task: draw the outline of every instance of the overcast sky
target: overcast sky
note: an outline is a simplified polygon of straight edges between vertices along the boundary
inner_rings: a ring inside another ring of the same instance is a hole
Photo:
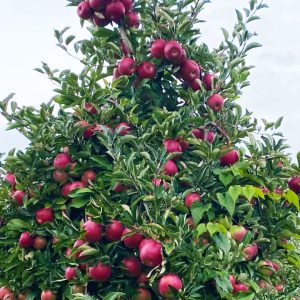
[[[75,71],[80,70],[81,66],[56,46],[56,42],[53,36],[53,29],[61,29],[67,26],[72,26],[70,32],[80,37],[88,36],[85,30],[80,28],[75,8],[65,7],[67,1],[61,0],[46,0],[14,1],[10,0],[1,2],[0,34],[1,38],[0,57],[0,99],[4,98],[11,92],[15,92],[18,103],[24,105],[38,105],[49,100],[53,94],[53,86],[51,82],[32,69],[40,66],[40,61],[45,61],[53,68],[63,69],[70,68]],[[245,89],[240,103],[254,113],[256,117],[275,121],[279,116],[284,116],[282,130],[292,148],[290,152],[294,155],[300,150],[299,126],[300,104],[300,85],[299,81],[300,69],[300,20],[299,16],[300,6],[300,0],[266,0],[271,9],[261,11],[262,20],[252,24],[259,35],[257,39],[264,47],[251,51],[247,62],[256,66],[250,78],[251,86]],[[211,48],[218,45],[222,38],[220,27],[226,27],[230,32],[235,21],[235,13],[234,8],[240,8],[248,4],[248,0],[212,0],[212,4],[208,4],[201,17],[207,21],[202,25],[203,39]],[[13,131],[5,132],[6,121],[0,115],[0,152],[5,152],[14,147],[23,149],[26,145],[26,140],[19,134]]]

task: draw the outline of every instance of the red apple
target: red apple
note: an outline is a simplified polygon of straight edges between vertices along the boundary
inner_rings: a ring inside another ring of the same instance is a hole
[[[133,4],[132,0],[121,0],[121,1],[123,4],[125,8],[125,11],[128,12],[129,12],[133,5]]]
[[[63,197],[68,197],[69,193],[70,195],[71,190],[70,190],[72,183],[67,183],[63,185],[61,189],[61,192],[60,192]]]
[[[152,181],[153,184],[158,187],[163,183],[163,186],[166,191],[169,187],[169,183],[161,179],[155,178],[153,178]]]
[[[19,239],[19,244],[21,248],[28,248],[32,246],[34,242],[34,237],[32,237],[30,233],[27,230],[26,232],[22,232]]]
[[[5,295],[3,299],[4,300],[15,300],[15,297],[13,293],[9,293]]]
[[[88,269],[88,275],[93,279],[101,282],[105,282],[108,281],[111,276],[112,270],[111,272],[111,267],[100,262],[98,264]]]
[[[76,189],[81,189],[87,186],[86,185],[86,184],[80,181],[75,181],[73,182],[72,182],[69,188],[70,192],[71,192]]]
[[[112,222],[108,225],[106,226],[105,233],[106,239],[109,241],[117,241],[121,240],[122,235],[124,230],[124,227],[120,221],[116,220],[112,220]]]
[[[258,248],[257,244],[251,244],[253,245],[248,245],[244,248],[243,252],[245,255],[245,260],[247,261],[251,260],[256,256],[258,252]]]
[[[118,68],[114,68],[113,71],[113,80],[114,80],[118,79],[121,75],[118,70]]]
[[[73,246],[73,250],[74,249],[78,248],[87,243],[85,240],[83,240],[79,239],[75,241]],[[83,256],[80,257],[80,254],[83,252],[81,251],[77,251],[74,256],[77,258],[83,258]]]
[[[154,64],[150,62],[142,62],[137,68],[137,72],[138,76],[142,79],[151,79],[155,78],[156,74],[156,68]]]
[[[76,277],[77,269],[76,267],[67,267],[65,270],[65,276],[66,280],[70,281],[71,280],[75,278]]]
[[[123,136],[130,133],[131,129],[130,125],[128,123],[122,122],[118,124],[115,128],[116,129],[118,129],[122,127],[121,131],[118,133]]]
[[[224,105],[224,99],[221,95],[217,94],[214,94],[209,97],[207,104],[212,110],[217,112],[221,111]]]
[[[146,284],[149,280],[146,273],[142,273],[137,277],[136,282],[139,286],[140,285]]]
[[[245,284],[241,283],[236,283],[233,290],[233,293],[244,292],[249,292],[249,286]]]
[[[38,210],[37,211],[35,216],[38,224],[43,224],[47,222],[52,222],[54,217],[53,213],[53,209],[51,208],[42,208]]]
[[[26,193],[25,192],[20,190],[16,190],[13,194],[12,197],[15,202],[20,206],[24,205],[23,204],[23,200],[26,195]]]
[[[163,141],[166,150],[168,154],[169,153],[178,152],[182,152],[182,149],[180,143],[178,141],[170,139]]]
[[[229,166],[234,164],[239,161],[239,154],[237,150],[232,150],[228,152],[227,153],[220,157],[220,164],[223,166]]]
[[[205,74],[203,78],[203,82],[205,86],[206,90],[208,90],[208,91],[212,90],[212,87],[214,78],[214,74],[210,73],[206,73],[208,74]]]
[[[167,60],[168,60],[173,63],[179,63],[183,55],[183,49],[181,45],[181,44],[176,41],[172,40],[167,42],[164,48],[164,54]]]
[[[231,284],[233,289],[234,289],[235,283],[236,285],[236,280],[234,276],[233,275],[229,275],[229,280]]]
[[[84,285],[80,285],[76,284],[72,286],[72,294],[79,294],[77,293],[85,294],[85,287]]]
[[[200,79],[197,79],[193,81],[194,82],[189,83],[189,85],[194,91],[198,91],[202,89],[202,85]]]
[[[102,228],[100,224],[92,221],[90,220],[89,220],[84,223],[83,228],[85,232],[84,236],[85,240],[92,243],[100,241],[102,237]]]
[[[163,39],[156,39],[152,44],[150,51],[152,57],[154,58],[161,59],[165,59],[164,49],[167,42]]]
[[[52,292],[54,291],[48,290],[44,290],[43,292],[42,290],[41,296],[41,300],[56,300],[56,295]]]
[[[89,184],[91,182],[95,181],[95,180],[97,176],[96,172],[92,170],[89,170],[85,171],[81,177],[81,182],[85,184]]]
[[[47,245],[47,239],[45,237],[41,236],[38,236],[34,238],[33,247],[34,248],[38,250],[40,250],[44,249]]]
[[[93,115],[96,115],[97,114],[97,110],[94,104],[90,102],[86,102],[84,106],[84,109],[89,112]]]
[[[26,300],[28,295],[25,293],[19,293],[18,296],[17,300],[18,299],[19,300]]]
[[[170,287],[178,291],[182,289],[183,287],[182,281],[181,280],[177,275],[173,274],[167,274],[160,278],[158,285],[160,295],[164,297],[165,298],[173,298],[174,293],[172,291]]]
[[[128,190],[128,186],[126,185],[124,185],[120,183],[116,183],[113,188],[113,191],[119,193],[123,191]]]
[[[140,243],[139,248],[139,255],[141,260],[143,264],[149,267],[154,267],[159,266],[162,262],[162,247],[161,243],[152,239],[145,239]]]
[[[236,225],[232,225],[234,226],[231,226],[230,230],[229,230],[231,234],[231,237],[236,241],[241,242],[245,236],[248,231],[242,226]]]
[[[128,27],[133,27],[138,28],[140,23],[139,20],[140,20],[139,15],[136,11],[131,11],[127,13],[126,12],[125,19],[126,23]]]
[[[185,206],[189,208],[191,207],[194,202],[201,202],[201,198],[200,194],[193,192],[188,194],[185,197]]]
[[[93,17],[93,22],[96,26],[103,27],[104,27],[110,23],[110,20],[105,17],[105,16],[101,14],[101,16],[98,15],[101,13],[95,13]]]
[[[260,273],[267,276],[271,276],[274,270],[273,265],[273,263],[271,261],[267,260],[265,261],[260,261],[258,264],[258,268]]]
[[[170,176],[175,175],[179,171],[177,166],[172,160],[168,160],[164,166],[164,174]]]
[[[135,73],[136,69],[136,64],[134,59],[129,57],[124,57],[118,64],[118,71],[120,75],[125,75],[130,76]]]
[[[274,285],[274,287],[279,293],[283,291],[284,289],[284,285],[282,284],[278,284]]]
[[[16,184],[16,179],[14,174],[10,172],[9,172],[5,175],[4,180],[10,184],[10,185],[14,187]]]
[[[5,296],[6,295],[11,293],[11,290],[9,288],[5,287],[1,287],[0,290],[0,300],[2,300]]]
[[[192,218],[193,217],[188,217],[186,220],[186,225],[190,226],[193,230],[194,228],[195,230],[196,226]]]
[[[183,152],[187,150],[189,146],[189,143],[187,141],[186,142],[182,136],[178,137],[177,137],[176,141],[179,142],[181,148]]]
[[[124,259],[122,263],[123,263],[124,270],[126,275],[129,277],[133,278],[138,277],[141,273],[142,266],[140,261],[138,258],[134,257],[128,257]]]
[[[54,160],[53,165],[55,169],[65,169],[72,161],[71,157],[67,154],[65,153],[61,153],[57,155]]]
[[[131,249],[135,249],[135,248],[139,247],[139,245],[144,238],[144,236],[143,235],[139,233],[135,233],[131,235],[132,230],[126,228],[123,230],[122,237],[126,236],[124,235],[128,235],[127,237],[123,238],[123,242],[126,247]]]
[[[83,1],[78,5],[77,9],[77,13],[80,18],[84,20],[86,20],[90,19],[93,15],[93,11],[89,3],[90,2]]]
[[[62,183],[66,181],[67,181],[68,177],[68,175],[65,171],[59,170],[55,170],[53,174],[53,178],[55,182]]]
[[[110,2],[106,5],[105,10],[105,16],[109,19],[117,23],[118,23],[125,14],[125,7],[123,3],[121,1],[117,0],[116,1]]]
[[[132,300],[150,300],[152,299],[151,294],[147,289],[143,288],[140,288],[136,290],[132,298]]]
[[[107,0],[89,0],[90,7],[95,11],[98,12],[103,11],[107,3]]]
[[[202,140],[207,141],[210,143],[213,143],[215,138],[215,136],[214,132],[210,131],[207,131],[203,129],[193,129],[192,131],[192,135],[193,135],[197,138]]]
[[[296,193],[300,193],[300,176],[295,176],[293,177],[288,181],[288,185],[290,189]]]
[[[268,285],[266,281],[262,280],[261,279],[258,283],[259,287],[262,289],[264,289],[268,287]]]
[[[188,83],[192,83],[197,79],[200,77],[201,68],[199,66],[195,61],[187,59],[180,65],[180,75],[182,78],[182,79]]]

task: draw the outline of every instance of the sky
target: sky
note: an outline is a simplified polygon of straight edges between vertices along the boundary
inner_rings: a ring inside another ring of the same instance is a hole
[[[51,68],[80,70],[81,66],[77,61],[68,56],[57,46],[53,33],[53,29],[62,29],[67,26],[71,27],[70,32],[80,38],[89,36],[86,30],[81,29],[75,7],[65,7],[67,1],[61,0],[32,0],[30,1],[5,1],[1,2],[0,34],[2,43],[0,49],[0,101],[12,92],[16,93],[15,100],[21,105],[28,105],[39,106],[42,102],[46,102],[55,94],[51,91],[55,88],[47,78],[32,69],[41,66],[41,61],[47,62]],[[269,121],[276,121],[280,116],[284,116],[281,130],[291,146],[290,152],[294,157],[300,148],[299,127],[300,104],[300,86],[299,82],[300,68],[300,20],[299,16],[300,6],[300,0],[266,0],[270,8],[260,12],[262,20],[253,22],[252,28],[259,34],[256,40],[264,46],[250,52],[247,62],[257,67],[252,71],[250,78],[251,86],[245,89],[239,103],[253,112],[256,118],[265,118]],[[222,39],[221,27],[226,28],[230,33],[236,19],[235,8],[240,9],[248,4],[248,0],[212,0],[199,17],[207,21],[201,25],[202,36],[203,40],[211,49],[219,44]],[[26,139],[16,131],[5,131],[6,120],[0,115],[0,153],[7,152],[12,148],[23,149],[28,145]]]

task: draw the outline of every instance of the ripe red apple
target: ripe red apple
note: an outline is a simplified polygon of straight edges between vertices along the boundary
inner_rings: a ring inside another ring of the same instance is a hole
[[[247,261],[251,260],[256,256],[258,252],[258,248],[257,244],[251,244],[253,245],[248,245],[244,248],[243,252],[245,255],[245,260]]]
[[[194,82],[189,83],[189,85],[194,91],[198,91],[202,89],[202,84],[200,79],[197,79],[193,81]]]
[[[221,95],[217,94],[214,94],[210,96],[207,103],[209,107],[210,108],[214,111],[218,112],[221,111],[224,105],[224,99]]]
[[[141,273],[142,266],[140,261],[138,258],[131,256],[133,257],[127,257],[122,261],[124,270],[126,275],[129,277],[133,278],[138,277]]]
[[[118,68],[114,68],[113,71],[113,80],[114,80],[118,79],[121,75],[118,70]]]
[[[72,294],[76,294],[79,293],[84,294],[85,292],[85,287],[84,285],[80,285],[76,284],[72,286]]]
[[[97,110],[94,104],[90,102],[86,102],[84,106],[84,109],[94,115],[98,114],[97,113]]]
[[[73,249],[79,248],[81,246],[87,243],[85,242],[87,241],[79,239],[77,240],[76,240],[73,246]],[[77,258],[79,258],[80,255],[82,251],[77,251],[74,256]]]
[[[197,79],[200,77],[201,69],[197,63],[195,61],[187,59],[180,65],[180,75],[184,81],[191,84],[192,83]]]
[[[178,275],[172,274],[167,274],[160,278],[158,285],[160,295],[166,298],[173,298],[173,296],[174,294],[170,288],[171,287],[178,291],[182,289],[183,287],[183,285],[181,280]]]
[[[113,188],[114,193],[115,192],[118,192],[119,193],[123,191],[128,190],[129,187],[126,185],[124,185],[120,183],[116,183]]]
[[[102,263],[103,262],[99,262],[98,264],[88,269],[88,275],[93,279],[101,282],[105,282],[108,281],[111,276],[112,270],[111,272],[111,267]]]
[[[55,182],[62,183],[66,181],[67,181],[68,177],[68,175],[65,171],[59,170],[55,170],[53,173],[53,178]]]
[[[273,269],[277,272],[279,271],[279,267],[278,263],[271,261]]]
[[[34,238],[33,247],[34,248],[38,250],[40,250],[44,249],[47,245],[47,239],[45,237],[41,236],[38,236]]]
[[[178,152],[182,152],[182,149],[180,143],[178,141],[171,139],[167,139],[169,140],[165,140],[163,143],[168,154],[169,153]]]
[[[10,185],[14,187],[16,184],[16,179],[14,174],[10,172],[9,172],[5,175],[4,180],[10,184]]]
[[[166,58],[166,59],[175,64],[180,62],[183,55],[183,49],[180,43],[179,43],[176,41],[172,40],[167,42],[164,48],[164,54]]]
[[[149,267],[154,267],[159,266],[162,262],[162,247],[161,243],[155,240],[150,238],[151,239],[145,239],[140,243],[139,248],[139,255],[141,260],[143,264]]]
[[[90,220],[89,220],[84,223],[83,228],[85,232],[84,237],[86,241],[91,242],[91,243],[100,241],[102,237],[102,229],[101,225]]]
[[[128,11],[130,12],[126,13],[125,18],[126,23],[128,27],[133,27],[138,28],[140,23],[139,20],[140,20],[139,15],[136,11]]]
[[[65,276],[66,280],[70,281],[71,280],[75,278],[76,277],[77,269],[76,267],[67,267],[65,270]]]
[[[268,285],[266,281],[262,280],[261,279],[258,283],[259,287],[262,289],[264,289],[268,287]]]
[[[169,183],[164,180],[156,178],[153,178],[152,181],[153,184],[158,187],[163,183],[163,186],[166,191],[169,187]]]
[[[249,286],[245,284],[241,283],[236,283],[234,286],[233,293],[244,292],[249,292]]]
[[[163,39],[158,39],[154,41],[153,42],[150,50],[151,56],[151,57],[159,59],[165,59],[164,49],[167,42]]]
[[[177,137],[176,141],[179,142],[181,148],[183,152],[187,150],[189,146],[189,143],[187,141],[186,142],[182,136],[178,136],[180,137]]]
[[[41,296],[41,300],[56,300],[56,295],[52,292],[54,291],[48,290],[44,290],[43,292],[42,290]]]
[[[220,157],[220,162],[221,166],[229,166],[234,164],[239,161],[239,154],[237,150],[232,150],[228,152],[227,153]]]
[[[19,300],[26,300],[28,295],[25,293],[19,293],[18,296],[17,300],[18,299]]]
[[[120,221],[116,220],[112,220],[112,222],[108,225],[106,226],[105,233],[106,239],[109,241],[117,241],[121,240],[122,235],[124,230],[124,227]]]
[[[69,182],[69,183],[64,184],[61,189],[61,192],[60,192],[63,197],[68,197],[69,193],[70,195],[71,190],[70,190],[72,183]]]
[[[155,78],[156,74],[156,68],[154,64],[150,62],[142,62],[137,68],[137,73],[139,77],[139,78],[144,79],[151,79]]]
[[[140,288],[136,290],[132,298],[132,300],[150,300],[152,299],[151,294],[147,289],[143,288]]]
[[[200,194],[193,192],[188,194],[185,197],[185,206],[189,208],[191,207],[194,202],[201,202],[201,198]]]
[[[68,154],[64,153],[61,153],[57,155],[54,160],[53,165],[55,169],[65,169],[71,162],[72,164],[72,160],[71,158]]]
[[[177,166],[172,160],[168,160],[164,166],[164,174],[170,176],[175,175],[179,171]]]
[[[81,177],[81,182],[85,184],[89,184],[90,182],[91,180],[91,182],[95,181],[95,180],[97,176],[96,172],[92,170],[89,170],[85,171]]]
[[[125,122],[122,122],[118,124],[115,128],[116,129],[118,129],[122,127],[121,131],[118,133],[123,136],[130,133],[131,129],[130,125],[129,124]]]
[[[132,0],[121,0],[121,1],[123,4],[125,8],[125,11],[128,12],[130,11],[133,5],[133,4]]]
[[[136,282],[138,285],[146,284],[149,280],[146,273],[142,273],[137,277]]]
[[[116,1],[110,2],[106,5],[105,10],[105,16],[109,19],[117,23],[118,23],[125,14],[125,7],[123,3],[121,1],[117,0]]]
[[[86,184],[80,181],[76,181],[72,182],[69,188],[70,192],[71,192],[76,189],[80,189],[86,187]]]
[[[229,275],[229,280],[231,284],[233,289],[234,289],[235,283],[236,285],[236,280],[234,276],[233,275]]]
[[[104,16],[105,15],[99,13],[95,13],[92,18],[93,22],[96,26],[103,27],[104,27],[110,23],[110,20]]]
[[[130,76],[135,73],[136,69],[136,64],[134,59],[129,57],[124,57],[118,64],[118,71],[120,75],[125,75]]]
[[[258,269],[260,273],[267,276],[271,276],[274,270],[273,263],[271,261],[267,260],[265,261],[260,261],[258,264]]]
[[[123,240],[124,245],[128,248],[133,249],[137,248],[141,242],[144,238],[144,236],[143,235],[139,233],[135,233],[131,235],[130,235],[129,234],[133,231],[127,228],[126,227],[123,231],[122,236],[123,238],[125,235],[129,235],[129,236],[125,237]]]
[[[208,132],[202,129],[194,129],[193,128],[192,133],[196,138],[206,141],[210,142],[208,143],[213,143],[215,138],[215,136],[214,132],[210,131],[208,131]]]
[[[288,185],[290,189],[296,193],[300,193],[300,176],[295,176],[289,179],[291,180],[288,181]]]
[[[80,18],[84,20],[86,20],[90,19],[93,15],[93,11],[89,3],[90,2],[83,1],[78,5],[77,9],[77,13]]]
[[[205,74],[203,78],[203,82],[205,86],[206,90],[208,90],[208,91],[212,90],[212,87],[214,78],[214,74],[210,73],[206,73],[208,74]]]
[[[235,225],[231,226],[230,230],[229,230],[231,234],[231,237],[236,241],[241,242],[245,236],[248,231],[242,226],[238,225]]]
[[[10,294],[11,292],[11,290],[9,288],[5,287],[1,287],[0,290],[0,300],[2,300],[6,294]]]
[[[52,222],[54,217],[53,213],[53,209],[51,208],[42,208],[38,210],[37,211],[35,216],[38,224],[43,224],[47,222]]]
[[[10,293],[6,294],[3,298],[3,300],[15,300],[15,297],[13,293]]]
[[[13,194],[12,197],[15,202],[20,206],[24,205],[23,204],[23,200],[26,195],[26,193],[25,192],[20,190],[16,190]]]
[[[107,0],[89,0],[90,7],[95,11],[98,12],[103,11],[107,3]]]
[[[274,287],[279,293],[283,291],[284,289],[284,285],[282,284],[278,284],[274,285]]]
[[[34,242],[34,237],[32,237],[30,233],[27,230],[26,232],[22,232],[19,239],[19,244],[21,248],[28,248],[32,246]]]

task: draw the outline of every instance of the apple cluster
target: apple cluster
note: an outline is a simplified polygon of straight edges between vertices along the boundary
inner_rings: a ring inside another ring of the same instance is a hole
[[[87,0],[80,3],[77,8],[77,13],[80,18],[84,20],[89,20],[95,25],[103,27],[111,23],[111,22],[120,23],[122,19],[128,27],[139,27],[139,14],[133,10],[133,4],[132,0],[118,0],[114,1],[108,0]]]

